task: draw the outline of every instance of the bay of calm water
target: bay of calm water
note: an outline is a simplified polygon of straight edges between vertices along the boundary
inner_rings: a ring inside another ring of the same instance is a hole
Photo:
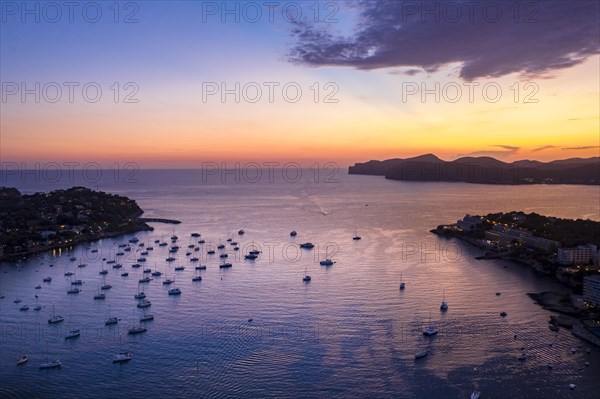
[[[588,345],[562,328],[557,335],[548,329],[549,312],[538,307],[525,293],[549,290],[566,292],[565,287],[512,262],[473,259],[481,253],[459,242],[438,238],[428,230],[470,214],[518,210],[562,217],[600,219],[598,186],[494,186],[457,183],[422,183],[390,181],[377,177],[322,173],[304,170],[298,179],[276,173],[272,182],[265,176],[257,181],[214,176],[206,180],[200,171],[186,170],[138,171],[131,182],[107,176],[93,183],[83,178],[51,180],[4,176],[1,185],[18,187],[24,193],[82,185],[131,197],[146,211],[145,216],[178,219],[181,225],[153,223],[154,231],[135,234],[144,244],[154,246],[144,266],[164,272],[183,291],[180,297],[169,296],[160,276],[142,286],[153,306],[146,310],[155,316],[146,333],[130,336],[126,330],[143,315],[134,298],[143,268],[131,269],[142,249],[137,247],[119,259],[123,269],[109,269],[106,282],[113,285],[102,302],[93,299],[101,283],[102,258],[113,259],[119,247],[134,235],[118,237],[0,265],[0,365],[0,397],[127,398],[204,397],[321,397],[468,398],[475,387],[483,392],[481,398],[533,397],[538,398],[594,397],[600,389],[600,349],[585,354]],[[200,272],[202,282],[192,282],[195,266],[184,253],[191,243],[201,248],[196,254],[208,268]],[[181,248],[177,261],[167,265],[168,248],[154,243],[156,239],[169,242],[172,234],[178,235]],[[225,243],[232,269],[219,269],[219,255],[206,255],[208,246]],[[71,279],[63,275],[68,269],[84,282],[81,294],[67,295]],[[113,354],[130,350],[135,358],[128,364],[111,364]],[[37,367],[48,359],[61,359],[63,369],[40,371]],[[263,250],[260,258],[252,263],[241,256],[254,245]],[[53,305],[66,322],[56,325],[47,324]],[[432,322],[440,331],[435,338],[425,338],[421,331]],[[82,328],[81,338],[64,340],[65,333],[72,328]],[[103,326],[110,306],[110,314],[121,319],[117,326]],[[299,250],[298,244],[309,240],[317,245],[313,250]],[[431,350],[427,357],[415,361],[414,353],[423,348]],[[21,353],[30,355],[27,365],[14,366]],[[442,314],[438,308],[444,294],[450,309]],[[326,256],[337,262],[331,267],[318,265]],[[239,242],[240,252],[233,251],[226,238]],[[206,245],[189,236],[192,232],[201,233]],[[308,284],[301,281],[305,271],[313,278]],[[407,283],[404,292],[397,289],[401,278]],[[523,351],[529,356],[524,362],[516,359]],[[186,265],[185,271],[173,271],[176,264]],[[36,296],[43,309],[35,313]],[[29,311],[18,311],[26,303],[32,307]],[[356,231],[363,240],[351,240]],[[573,355],[570,347],[581,347]],[[52,283],[41,281],[51,275]]]

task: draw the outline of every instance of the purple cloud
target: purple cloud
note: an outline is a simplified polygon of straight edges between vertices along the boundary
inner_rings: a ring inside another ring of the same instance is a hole
[[[440,1],[362,1],[357,3],[359,21],[353,34],[347,37],[337,36],[326,30],[320,30],[305,22],[296,24],[292,32],[297,41],[288,57],[293,62],[314,66],[345,66],[365,70],[393,67],[421,68],[426,71],[434,71],[448,63],[460,63],[460,76],[467,80],[483,77],[496,77],[516,72],[528,75],[541,76],[558,69],[567,68],[580,63],[590,56],[598,53],[600,48],[599,35],[600,2],[594,1],[482,1],[476,2],[459,0],[450,2]]]

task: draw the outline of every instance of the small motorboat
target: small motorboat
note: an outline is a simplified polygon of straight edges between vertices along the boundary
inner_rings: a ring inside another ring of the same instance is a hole
[[[521,353],[518,357],[519,362],[520,361],[522,361],[526,360],[527,357],[525,353]]]
[[[168,291],[168,295],[179,295],[181,294],[181,290],[178,288],[173,288]]]
[[[113,356],[113,360],[111,361],[114,363],[123,363],[132,360],[132,354],[129,352],[122,352],[118,354]]]
[[[310,249],[314,248],[314,244],[310,242],[300,243],[300,248]]]
[[[501,294],[501,292],[496,292],[495,294],[496,296],[500,296]]]
[[[215,251],[213,250],[208,250],[207,253],[209,255],[214,255],[215,253]]]
[[[591,354],[591,349],[590,348],[586,348],[586,353]]]
[[[222,258],[228,258],[228,254],[220,254],[219,257]]]
[[[38,285],[34,288],[37,289],[41,289],[42,288],[41,285]]]
[[[576,385],[574,384],[569,384],[569,388],[572,390],[575,389]]]
[[[306,275],[303,277],[303,281],[306,282],[310,282],[311,280],[311,276],[307,275]]]
[[[162,284],[165,285],[169,285],[173,283],[173,280],[169,279],[167,279],[163,281]]]
[[[471,399],[479,399],[480,395],[481,395],[480,391],[476,390],[474,390],[471,395]]]
[[[330,266],[334,264],[336,262],[334,262],[330,259],[326,259],[322,261],[320,261],[320,265],[323,266]]]
[[[23,355],[19,357],[16,364],[17,366],[21,365],[25,363],[29,360],[27,355]]]
[[[27,305],[25,305],[19,308],[21,309],[18,310],[23,311],[27,311],[29,310],[29,306]]]
[[[258,258],[258,255],[256,254],[246,254],[248,255],[244,255],[244,258],[248,260],[254,260]]]
[[[43,279],[43,282],[51,282],[52,280],[52,278],[51,277],[47,277]]]
[[[205,265],[198,265],[200,266],[196,266],[195,269],[196,270],[206,270],[207,268],[207,266]]]
[[[145,277],[140,279],[137,281],[140,283],[148,283],[152,280],[148,277]]]
[[[507,316],[507,313],[503,311],[503,312],[500,313],[500,316],[505,317]]]
[[[123,272],[122,274],[121,272],[121,277],[128,277],[129,275],[129,273],[127,272]]]
[[[290,236],[295,237],[297,234],[298,233],[294,230],[290,232]]]
[[[429,351],[428,349],[423,349],[414,354],[415,359],[418,359],[424,357],[428,355]]]
[[[55,360],[53,361],[44,363],[39,366],[39,369],[46,369],[59,368],[63,365],[62,364],[60,360]]]
[[[438,333],[438,329],[433,326],[430,326],[423,331],[423,335],[430,336],[436,335]]]
[[[192,281],[195,282],[202,281],[202,277],[200,276],[196,276],[192,278]]]
[[[185,270],[185,266],[178,266],[173,269],[176,271],[181,271]]]
[[[67,291],[67,294],[77,294],[81,292],[82,291],[78,288],[72,288]]]
[[[246,233],[245,232],[243,229],[241,229],[238,231],[238,235],[242,235]]]
[[[577,352],[577,348],[576,347],[572,347],[571,349],[571,353],[576,353]]]
[[[222,263],[224,264],[220,264],[219,267],[220,268],[231,268],[232,266],[232,264],[230,263]]]
[[[34,311],[38,311],[42,309],[42,306],[41,305],[37,305],[34,307]]]

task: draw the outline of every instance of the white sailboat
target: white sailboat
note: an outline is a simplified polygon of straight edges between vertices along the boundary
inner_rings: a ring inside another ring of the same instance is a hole
[[[49,361],[48,358],[48,342],[46,342],[46,362],[41,364],[38,369],[47,369],[58,368],[62,366],[62,364],[60,360]]]
[[[48,318],[48,323],[51,324],[59,323],[64,321],[64,318],[60,315],[55,314],[55,309],[54,304],[53,302],[52,310],[52,314],[50,318],[49,320]]]

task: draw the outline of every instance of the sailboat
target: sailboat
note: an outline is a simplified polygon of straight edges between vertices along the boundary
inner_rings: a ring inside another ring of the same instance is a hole
[[[107,313],[107,317],[105,321],[105,325],[113,325],[118,323],[119,319],[116,317],[111,317],[110,314],[110,305],[109,305]]]
[[[94,294],[94,300],[104,300],[106,298],[105,294],[100,292],[100,285],[98,288],[98,292],[95,296]]]
[[[79,337],[81,332],[80,329],[72,329],[66,334],[65,339],[71,339]]]
[[[326,259],[322,261],[320,261],[320,265],[323,266],[330,266],[334,264],[335,262],[328,258],[328,252],[326,249]]]
[[[144,292],[140,292],[139,286],[139,282],[138,284],[138,288],[137,292],[134,296],[135,299],[144,299],[146,296]]]
[[[128,334],[137,334],[142,333],[147,331],[147,328],[141,325],[141,323],[139,323],[128,329]],[[145,301],[144,299],[143,301]],[[139,307],[139,304],[138,305]]]
[[[38,311],[42,309],[42,306],[38,304],[38,298],[36,294],[36,300],[35,298],[36,304],[34,308],[34,311]]]
[[[443,292],[443,299],[440,306],[440,310],[444,311],[448,309],[448,304],[445,299],[445,289]]]
[[[99,288],[102,290],[108,290],[112,288],[112,285],[106,283],[105,278],[105,276],[103,276],[103,283],[101,287]]]
[[[129,361],[132,360],[132,354],[129,352],[119,352],[118,354],[113,356],[112,362],[115,363],[124,363]],[[119,335],[119,345],[121,345],[121,335]]]
[[[52,315],[50,319],[48,319],[48,323],[51,324],[59,323],[64,321],[64,318],[60,315],[55,314],[55,310],[54,303],[53,304],[52,311]]]
[[[357,230],[355,227],[355,233],[353,237],[353,240],[361,240],[361,237],[357,234]]]
[[[438,333],[438,329],[432,324],[431,323],[431,310],[430,312],[430,318],[429,316],[430,322],[430,326],[426,328],[423,332],[423,335],[428,336],[432,336],[437,334]]]
[[[303,281],[306,282],[310,282],[311,280],[311,276],[307,274],[307,268],[305,268],[305,273],[303,277]]]
[[[192,279],[193,282],[202,281],[202,277],[198,274],[198,269],[196,269],[195,274],[195,275]]]
[[[400,290],[404,290],[405,288],[405,284],[402,277],[402,271],[401,274],[401,279],[400,279],[401,281],[399,287]]]
[[[140,319],[140,322],[144,322],[154,320],[154,316],[150,314],[151,315],[147,315],[146,312],[145,307],[143,311],[143,315]]]
[[[108,274],[108,270],[104,269],[104,261],[102,261],[101,270],[99,273],[100,275],[104,275]]]
[[[46,362],[40,365],[38,369],[47,369],[58,368],[62,366],[62,364],[60,360],[49,361],[48,358],[48,344],[46,341]]]

